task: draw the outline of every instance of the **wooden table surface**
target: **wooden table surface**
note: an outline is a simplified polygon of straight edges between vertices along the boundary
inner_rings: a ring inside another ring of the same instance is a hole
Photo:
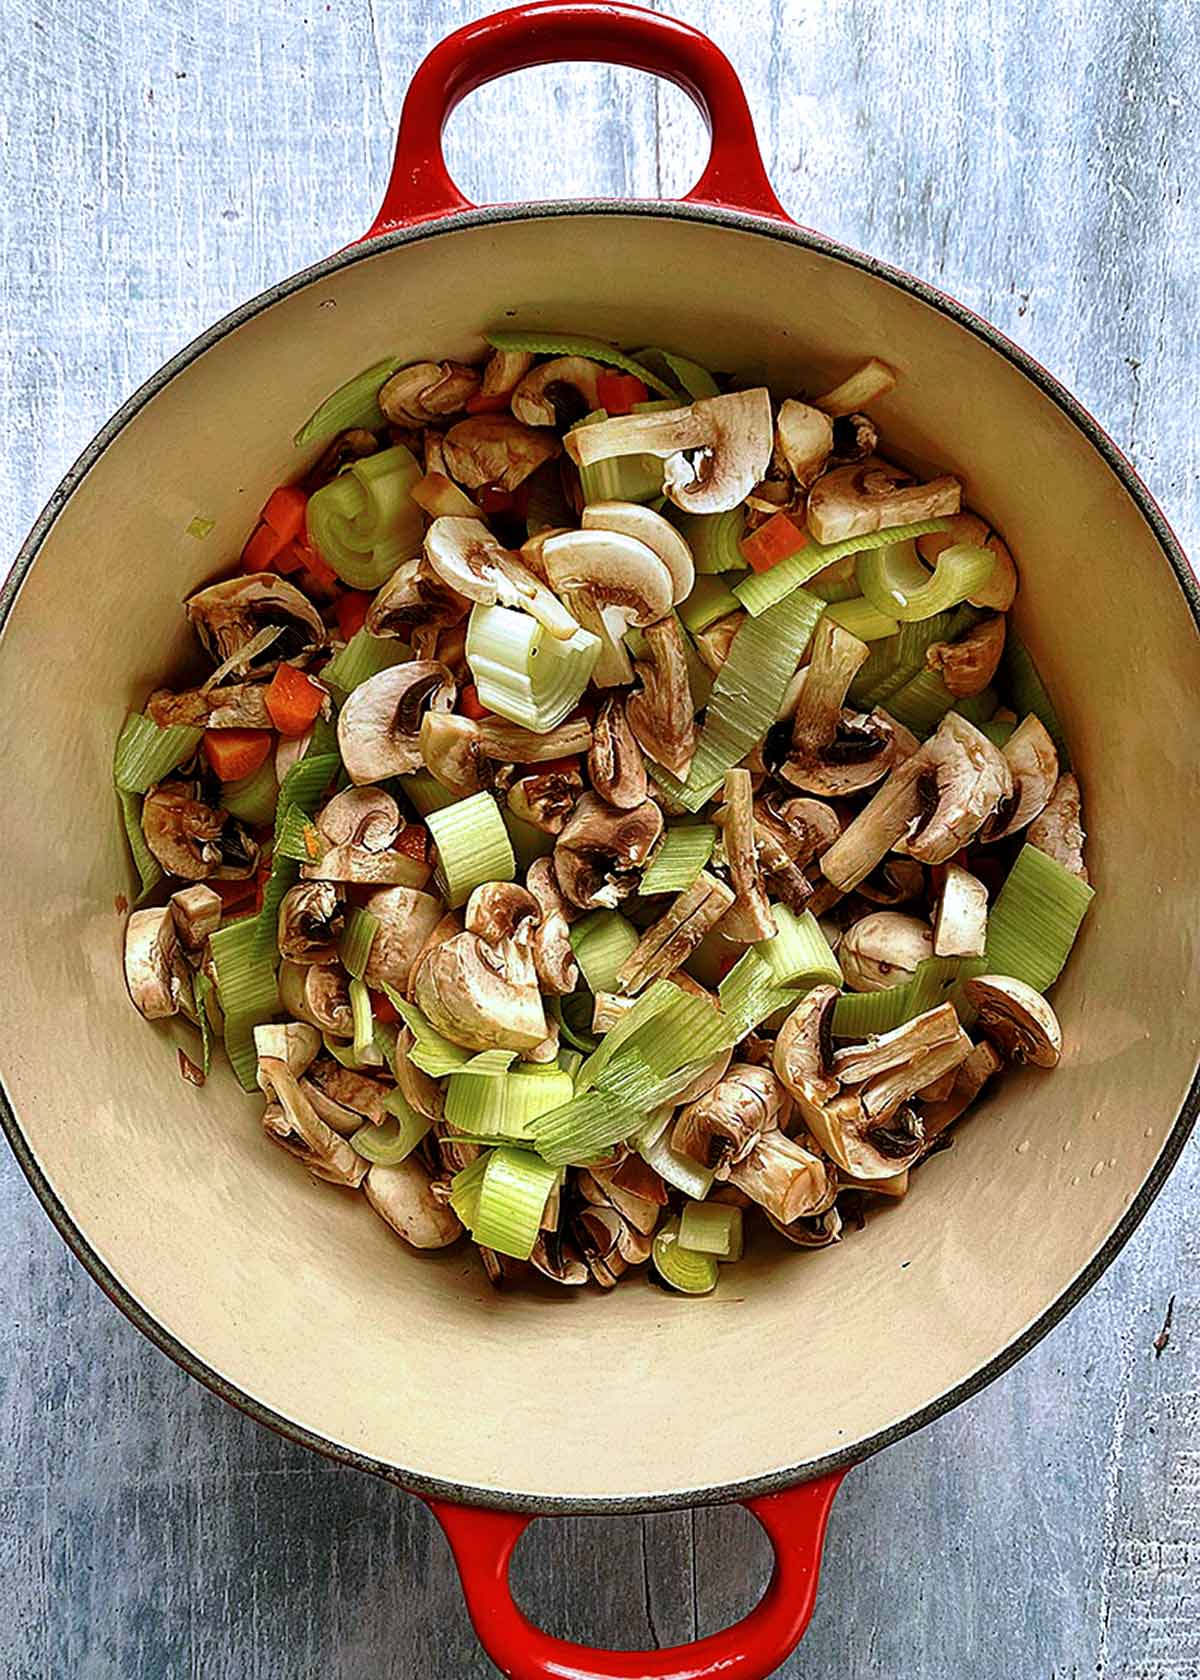
[[[771,0],[678,0],[675,9],[716,37],[742,72],[779,196],[800,220],[935,281],[995,322],[1068,384],[1129,453],[1188,545],[1200,538],[1195,414],[1200,272],[1200,155],[1195,96],[1200,44],[1190,0]],[[423,52],[481,6],[345,0],[7,0],[0,40],[0,402],[0,555],[11,555],[64,469],[113,409],[169,355],[230,306],[351,239],[366,226],[383,183],[403,88]],[[421,1504],[277,1439],[211,1397],[142,1339],[70,1259],[6,1152],[0,1162],[0,1674],[12,1680],[482,1680],[494,1671],[475,1647],[445,1545]],[[781,1672],[797,1680],[1200,1680],[1200,1154],[1194,1142],[1142,1227],[1089,1298],[1022,1363],[973,1402],[851,1474],[834,1511],[819,1607],[807,1641]],[[635,74],[578,68],[529,72],[473,97],[451,123],[448,153],[464,189],[481,200],[597,194],[671,196],[699,173],[702,130],[682,95]],[[741,1614],[765,1583],[767,1547],[740,1508],[633,1519],[542,1522],[521,1548],[516,1569],[522,1600],[552,1630],[626,1646],[685,1640]]]

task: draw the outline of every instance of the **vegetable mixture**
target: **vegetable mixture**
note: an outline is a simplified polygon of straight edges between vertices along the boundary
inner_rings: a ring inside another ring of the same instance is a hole
[[[777,401],[662,349],[629,354],[591,339],[495,332],[479,364],[380,362],[329,397],[296,436],[309,468],[269,497],[235,573],[198,591],[184,609],[211,669],[196,687],[156,690],[120,732],[114,780],[142,895],[128,922],[124,968],[134,1003],[148,1020],[182,1012],[200,1031],[184,1077],[203,1084],[218,1039],[244,1088],[264,1094],[263,1132],[319,1180],[356,1192],[413,1248],[440,1249],[469,1233],[489,1280],[534,1276],[607,1289],[634,1268],[688,1295],[711,1291],[755,1212],[799,1248],[825,1248],[909,1182],[1008,1059],[1052,1068],[1062,1035],[1045,993],[1061,972],[1090,900],[1078,786],[1051,703],[1007,616],[1018,586],[1013,556],[952,475],[921,479],[882,456],[876,407],[896,378],[875,359],[823,394]]]

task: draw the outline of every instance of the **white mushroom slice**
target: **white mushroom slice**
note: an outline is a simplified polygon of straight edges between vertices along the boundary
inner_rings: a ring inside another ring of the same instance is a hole
[[[966,981],[964,988],[965,997],[978,1011],[982,1031],[1013,1060],[1046,1068],[1056,1066],[1063,1047],[1061,1029],[1053,1008],[1041,995],[1025,982],[1007,976],[985,975]]]
[[[858,1084],[911,1062],[918,1054],[957,1041],[960,1029],[953,1004],[945,1003],[929,1010],[888,1032],[871,1035],[864,1043],[845,1046],[834,1053],[832,1064],[834,1074],[843,1084]]]
[[[562,915],[556,912],[543,915],[533,933],[531,947],[538,983],[544,994],[552,996],[567,996],[576,990],[579,982],[579,970],[570,941],[568,923]]]
[[[435,520],[425,535],[425,556],[434,571],[448,587],[471,601],[525,610],[558,639],[569,640],[580,629],[579,623],[548,586],[523,564],[517,555],[504,548],[477,519],[471,518],[440,518]]]
[[[865,461],[832,470],[819,478],[810,490],[807,507],[808,529],[817,542],[826,544],[912,522],[959,512],[962,487],[957,479],[947,475],[921,485],[908,473],[876,456]]]
[[[949,1096],[939,1100],[922,1100],[922,1118],[925,1135],[925,1153],[929,1152],[930,1146],[950,1125],[957,1121],[976,1099],[988,1079],[1003,1067],[1002,1058],[991,1044],[981,1041],[954,1071],[954,1081]]]
[[[277,942],[281,957],[296,964],[332,964],[338,961],[340,940],[345,928],[345,911],[336,884],[322,881],[298,884],[287,891],[280,902],[277,921]]]
[[[537,763],[588,752],[592,742],[591,725],[584,718],[573,718],[545,733],[538,733],[518,725],[491,718],[477,725],[479,746],[488,758],[505,763]]]
[[[418,740],[421,763],[443,786],[461,799],[491,784],[491,772],[482,744],[478,723],[461,715],[440,711],[428,711],[422,719]]]
[[[559,883],[552,856],[544,856],[534,860],[526,873],[526,886],[537,901],[544,919],[556,913],[569,923],[578,918],[582,912],[564,896]]]
[[[368,609],[364,627],[371,636],[411,641],[417,629],[441,629],[460,623],[469,611],[469,601],[446,585],[423,557],[419,556],[401,564],[379,591]]]
[[[768,1212],[766,1217],[777,1232],[787,1240],[797,1246],[814,1249],[828,1247],[841,1240],[842,1220],[836,1206],[831,1206],[825,1212],[802,1217],[790,1225],[784,1225]]]
[[[669,499],[687,512],[717,513],[735,508],[768,473],[773,443],[773,427],[769,392],[761,387],[696,401],[689,407],[605,420],[569,432],[564,443],[573,460],[581,466],[618,455],[649,454],[665,460],[664,487]]]
[[[493,350],[484,368],[480,395],[489,396],[510,395],[533,365],[534,358],[531,353],[506,350]]]
[[[434,661],[412,661],[385,669],[362,683],[349,694],[339,714],[337,728],[338,744],[345,767],[354,784],[363,785],[423,768],[420,738],[423,717],[429,712],[449,712],[455,703],[457,688],[451,673],[444,665]]]
[[[872,357],[838,385],[813,401],[815,406],[832,416],[848,415],[891,391],[897,383],[897,375],[887,364]]]
[[[593,1034],[600,1036],[608,1032],[629,1014],[635,1006],[637,1000],[631,996],[599,991],[594,994],[591,1028]]]
[[[651,550],[667,568],[672,580],[672,605],[678,605],[690,594],[695,581],[695,565],[690,548],[680,532],[660,513],[651,508],[634,503],[615,501],[601,501],[586,505],[581,514],[581,525],[584,530],[606,530],[633,538]]]
[[[495,944],[520,936],[528,939],[541,914],[537,899],[525,887],[509,882],[490,882],[475,888],[467,901],[463,917],[465,930]]]
[[[926,863],[943,863],[974,838],[985,820],[1012,791],[1011,773],[1003,756],[983,734],[958,713],[949,712],[931,738],[893,770],[872,799],[821,858],[822,871],[830,882],[844,892],[859,884],[893,847]]]
[[[671,1148],[714,1172],[720,1180],[730,1179],[732,1168],[746,1158],[766,1133],[774,1132],[788,1121],[793,1107],[789,1093],[770,1068],[742,1062],[732,1064],[725,1075],[700,1098],[680,1108],[672,1126]],[[741,1187],[753,1196],[748,1186]]]
[[[264,1129],[270,1138],[303,1162],[313,1176],[331,1183],[352,1187],[361,1185],[369,1164],[321,1119],[301,1089],[295,1075],[285,1062],[261,1057],[258,1063],[258,1080],[270,1099],[263,1118]]]
[[[860,791],[882,778],[893,762],[891,746],[894,731],[884,713],[865,715],[843,711],[846,695],[854,676],[870,654],[867,644],[823,616],[814,635],[810,663],[801,671],[789,752],[778,773],[795,786],[828,797],[844,797]]]
[[[525,374],[512,392],[510,405],[514,416],[528,426],[564,428],[577,422],[600,407],[597,382],[605,370],[599,363],[580,356],[562,356],[539,364]]]
[[[528,427],[511,415],[477,415],[457,423],[444,435],[443,447],[446,470],[452,478],[470,490],[486,484],[496,484],[508,491],[514,491],[539,467],[559,455],[561,448],[559,440],[550,431]]]
[[[443,903],[433,895],[403,885],[388,887],[372,892],[363,899],[363,907],[380,923],[370,950],[363,978],[369,986],[378,990],[385,982],[404,995],[408,994],[413,967],[443,915]]]
[[[222,900],[214,890],[200,883],[173,893],[170,899],[170,910],[180,941],[188,951],[195,953],[203,949],[208,939],[219,927],[222,913]]]
[[[861,1189],[866,1192],[891,1199],[902,1199],[908,1192],[910,1181],[910,1170],[906,1168],[900,1173],[892,1177],[875,1180],[861,1180],[848,1173],[839,1174],[841,1188]]]
[[[398,425],[423,425],[462,411],[467,400],[480,389],[480,376],[475,369],[448,361],[427,362],[413,364],[400,370],[388,379],[378,393],[379,406],[386,418]]]
[[[430,1175],[419,1159],[411,1155],[396,1166],[372,1165],[365,1177],[364,1190],[368,1201],[376,1213],[410,1246],[421,1250],[442,1249],[457,1240],[463,1228],[452,1208],[439,1200],[431,1193]]]
[[[580,909],[611,908],[638,888],[643,867],[662,832],[663,820],[659,805],[649,800],[629,811],[616,810],[589,792],[582,797],[555,845],[554,862],[558,882],[567,899]]]
[[[375,786],[355,786],[335,795],[316,816],[315,824],[322,837],[331,845],[351,844],[376,853],[390,848],[405,824],[395,799],[383,789]]]
[[[597,715],[587,760],[589,776],[594,789],[607,803],[622,809],[631,809],[641,804],[647,796],[648,778],[641,750],[626,716],[626,703],[622,697],[611,696],[603,702]]]
[[[858,1087],[856,1093],[869,1125],[873,1128],[888,1121],[921,1090],[964,1061],[973,1047],[970,1039],[960,1030],[943,1042],[918,1051],[907,1063],[880,1073]],[[857,1171],[851,1164],[848,1170]]]
[[[181,693],[160,690],[148,699],[144,712],[161,727],[176,725],[217,729],[248,728],[273,730],[274,724],[266,705],[266,683],[255,682],[230,685],[216,689],[203,687]]]
[[[1006,618],[1002,613],[982,621],[956,642],[935,642],[926,650],[925,665],[940,674],[947,690],[956,697],[966,697],[981,693],[994,677],[1003,652],[1006,636]]]
[[[726,773],[720,815],[725,857],[734,890],[728,912],[723,918],[720,931],[724,937],[735,942],[749,944],[775,937],[776,929],[762,879],[756,843],[752,779],[749,770],[736,768]]]
[[[879,434],[874,422],[865,414],[857,412],[836,417],[834,423],[834,448],[829,460],[829,466],[835,466],[859,462],[875,454],[878,448]]]
[[[196,797],[197,784],[166,781],[146,794],[141,813],[142,830],[149,849],[166,873],[196,879],[244,880],[254,874],[259,858],[259,848],[246,829],[225,810],[211,807]]]
[[[231,578],[202,589],[185,602],[185,612],[207,653],[219,664],[224,663],[267,628],[281,631],[253,664],[259,674],[273,670],[281,660],[293,659],[324,645],[327,636],[319,612],[300,590],[276,575],[261,573]]]
[[[1001,750],[1012,774],[1013,788],[1011,798],[1000,805],[991,821],[984,826],[980,838],[985,844],[1006,838],[1032,822],[1047,805],[1058,779],[1058,758],[1054,742],[1038,717],[1031,713],[1017,726]]]
[[[546,541],[543,551],[547,574],[553,588],[566,594],[584,592],[598,610],[612,609],[627,623],[642,626],[658,621],[671,609],[673,590],[672,575],[663,561],[646,544],[633,537],[606,530],[567,531]]]
[[[464,932],[426,951],[416,967],[413,981],[416,1001],[432,1025],[453,1043],[474,1050],[497,1048],[524,1051],[535,1049],[548,1037],[548,1028],[532,962],[509,940],[496,947],[471,932]]]
[[[510,786],[506,797],[508,808],[514,815],[545,833],[553,835],[560,833],[583,791],[583,777],[577,770],[552,769],[541,773],[533,773],[520,777]]]
[[[347,844],[329,847],[318,860],[301,866],[301,880],[376,886],[395,885],[424,886],[432,873],[432,866],[395,850],[373,851],[361,846]]]
[[[788,1015],[777,1033],[772,1058],[774,1071],[787,1089],[796,1099],[806,1123],[811,1125],[811,1116],[819,1113],[837,1096],[839,1083],[832,1071],[832,1014],[839,994],[837,986],[823,984],[812,988]]]
[[[179,948],[176,928],[169,906],[134,910],[126,923],[124,949],[124,972],[131,998],[138,1011],[148,1020],[168,1017],[179,1012],[182,988],[191,986],[186,964]]]
[[[921,537],[917,542],[918,553],[928,566],[934,567],[940,554],[948,547],[965,544],[971,546],[987,548],[995,557],[992,573],[976,593],[967,599],[971,605],[1004,613],[1011,605],[1017,590],[1017,572],[1009,550],[994,528],[977,514],[964,510],[950,517],[948,530]]]
[[[394,1068],[398,1088],[407,1103],[418,1113],[436,1123],[441,1121],[444,1115],[445,1089],[441,1082],[428,1075],[410,1060],[410,1053],[415,1043],[414,1035],[406,1025],[399,1033]]]
[[[382,1125],[388,1114],[386,1103],[391,1088],[378,1080],[341,1066],[330,1055],[314,1062],[307,1071],[307,1077],[301,1077],[301,1087],[320,1116],[336,1131],[343,1135],[351,1135],[364,1124]]]
[[[1081,814],[1081,794],[1077,778],[1069,772],[1059,777],[1048,803],[1030,827],[1026,838],[1029,844],[1044,852],[1085,883],[1090,880],[1083,855],[1084,835]]]
[[[688,959],[704,937],[726,918],[734,903],[734,892],[723,882],[702,868],[695,882],[676,897],[667,911],[644,932],[638,944],[618,972],[618,985],[622,993],[631,994],[640,991],[652,980],[673,975]]]
[[[633,666],[642,686],[626,700],[626,716],[633,733],[645,754],[683,780],[687,776],[696,747],[695,708],[691,692],[682,632],[673,613],[646,627],[643,633],[644,651]]]
[[[913,979],[920,962],[935,955],[933,934],[926,923],[914,917],[891,911],[880,911],[868,914],[845,930],[838,948],[838,956],[846,986],[857,993],[884,991]]]
[[[530,1257],[531,1263],[538,1272],[551,1280],[567,1286],[581,1286],[588,1281],[589,1271],[576,1250],[558,1231],[544,1231],[536,1241]]]
[[[349,1038],[353,1035],[354,1025],[349,996],[348,977],[340,965],[299,965],[285,959],[280,963],[279,976],[280,999],[284,1009],[297,1019],[327,1031],[338,1038]]]
[[[987,889],[981,881],[960,865],[948,864],[934,927],[934,955],[941,958],[982,956],[985,948],[988,904]]]
[[[320,1032],[311,1024],[299,1021],[290,1021],[283,1023],[271,1023],[257,1026],[252,1030],[257,1059],[284,1063],[298,1079],[302,1077],[320,1052],[322,1045]],[[266,1092],[269,1088],[260,1071],[257,1084]]]
[[[705,667],[714,675],[718,674],[725,662],[734,639],[748,618],[746,611],[741,610],[727,615],[693,637],[697,653]]]
[[[858,1092],[836,1096],[826,1105],[807,1114],[806,1119],[815,1140],[837,1167],[858,1179],[872,1182],[892,1177],[906,1170],[920,1155],[925,1140],[921,1120],[911,1108],[897,1104],[885,1116],[874,1119],[865,1112]]]
[[[776,419],[775,456],[802,489],[808,489],[822,472],[833,450],[834,432],[831,418],[819,409],[794,399],[787,399],[780,406]]]
[[[412,488],[410,494],[413,501],[432,519],[444,517],[461,517],[484,521],[484,513],[461,488],[442,472],[429,470]]]
[[[798,1219],[815,1214],[828,1206],[837,1177],[829,1164],[777,1130],[759,1136],[749,1151],[730,1171],[730,1181],[783,1225],[790,1225]]]

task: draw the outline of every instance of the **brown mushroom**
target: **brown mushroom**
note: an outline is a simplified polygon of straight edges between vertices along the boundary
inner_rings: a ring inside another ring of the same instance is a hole
[[[589,776],[594,790],[609,804],[622,809],[633,809],[646,799],[648,785],[647,774],[640,747],[627,718],[625,700],[618,696],[611,696],[602,703],[593,726],[592,742],[587,759]],[[547,832],[560,832],[561,825]]]
[[[277,942],[281,957],[298,964],[332,964],[339,960],[339,942],[345,929],[345,910],[340,895],[335,884],[324,881],[298,884],[287,891],[280,902],[277,920]]]
[[[902,857],[888,857],[872,873],[859,883],[857,889],[863,898],[878,905],[891,907],[921,896],[925,890],[925,871],[923,865],[913,859]]]
[[[672,580],[672,604],[676,606],[688,597],[695,583],[695,565],[688,543],[675,526],[654,509],[640,504],[618,501],[599,501],[586,504],[580,516],[582,529],[610,531],[632,538],[651,550],[667,568]]]
[[[537,857],[529,866],[526,876],[526,886],[537,901],[544,919],[554,914],[560,914],[568,924],[580,916],[581,911],[566,898],[560,887],[552,856]]]
[[[301,1079],[321,1050],[322,1041],[320,1032],[309,1023],[294,1020],[280,1023],[265,1023],[253,1028],[253,1037],[256,1059],[284,1062],[297,1079]],[[258,1076],[259,1088],[268,1092],[268,1086],[261,1072]]]
[[[247,831],[228,811],[211,807],[198,798],[198,784],[167,780],[146,794],[142,809],[142,829],[148,848],[165,871],[194,881],[208,879],[237,880],[250,878],[257,868],[260,850]]]
[[[559,454],[561,447],[558,439],[548,431],[527,426],[511,415],[483,414],[458,422],[444,435],[443,446],[446,469],[451,477],[471,490],[493,483],[510,492],[515,490],[539,467]]]
[[[214,688],[203,687],[179,693],[163,689],[152,694],[146,703],[145,714],[164,729],[173,725],[217,729],[245,728],[272,729],[274,724],[266,705],[266,684],[255,682]]]
[[[280,661],[294,659],[323,647],[327,635],[319,613],[301,591],[283,579],[266,572],[232,577],[199,591],[185,602],[185,612],[206,651],[219,666],[233,657],[266,629],[279,631],[262,652],[251,659],[252,670],[262,675],[275,669]]]
[[[529,426],[565,429],[601,407],[596,384],[605,371],[601,364],[582,356],[560,356],[535,366],[523,376],[511,393],[511,410],[516,419]]]
[[[682,633],[676,616],[670,614],[643,630],[644,655],[635,661],[635,671],[643,686],[626,700],[626,715],[630,728],[645,754],[681,779],[686,777],[695,751],[696,729]]]
[[[151,1020],[172,1016],[179,1011],[184,994],[191,999],[192,984],[186,961],[179,947],[176,925],[168,906],[134,910],[126,923],[124,949],[124,973],[132,1001],[144,1018]]]
[[[1010,836],[1033,821],[1048,803],[1058,781],[1058,758],[1054,742],[1038,717],[1031,713],[1015,729],[1001,749],[1012,776],[1012,795],[997,808],[994,815],[983,827],[980,838],[983,843],[990,843]]]
[[[526,352],[503,350],[493,350],[484,367],[480,395],[488,397],[509,396],[533,365],[533,355]]]
[[[494,945],[467,931],[423,953],[412,978],[416,1001],[433,1026],[452,1042],[471,1049],[503,1048],[524,1051],[538,1048],[549,1034],[532,959],[512,939]]]
[[[789,1118],[792,1106],[787,1090],[770,1068],[746,1063],[733,1063],[724,1077],[703,1096],[681,1108],[671,1130],[671,1148],[715,1173],[719,1180],[728,1179],[734,1166],[747,1157],[764,1134],[776,1130]],[[740,1186],[753,1196],[747,1185]]]
[[[940,674],[948,692],[956,697],[965,697],[981,693],[994,677],[1003,652],[1006,635],[1006,617],[1002,614],[997,614],[982,621],[955,642],[934,642],[926,649],[925,665]]]
[[[422,1250],[441,1249],[457,1240],[464,1229],[453,1209],[432,1194],[430,1175],[418,1157],[411,1155],[396,1166],[371,1165],[363,1186],[367,1200],[375,1212],[411,1247]]]
[[[983,975],[965,981],[964,992],[967,1001],[978,1010],[980,1027],[989,1039],[1015,1061],[1046,1068],[1055,1066],[1061,1057],[1062,1033],[1053,1008],[1040,993],[1023,981],[1003,975]]]
[[[477,725],[479,746],[486,757],[506,763],[536,763],[589,752],[592,740],[592,730],[585,718],[570,719],[544,734],[492,717]]]
[[[398,1089],[405,1100],[417,1113],[434,1122],[440,1122],[444,1115],[445,1089],[442,1083],[419,1068],[409,1058],[415,1043],[414,1035],[405,1025],[398,1035],[394,1069]]]
[[[375,852],[386,850],[393,844],[404,825],[397,802],[386,790],[375,786],[353,786],[337,794],[327,802],[315,818],[316,827],[323,838],[331,845],[353,844]]]
[[[841,1240],[842,1220],[836,1205],[832,1205],[822,1213],[803,1216],[786,1226],[767,1211],[767,1218],[776,1231],[788,1241],[799,1247],[817,1249],[830,1246]]]
[[[576,769],[550,769],[543,772],[521,776],[509,787],[506,798],[508,807],[515,815],[544,833],[556,835],[561,832],[583,791],[583,776]]]
[[[725,938],[746,944],[774,938],[776,929],[759,866],[753,805],[752,779],[749,770],[736,768],[727,772],[724,782],[724,798],[718,814],[721,825],[725,858],[734,890],[731,906],[721,922],[720,931]]]
[[[954,1071],[954,1082],[948,1097],[935,1100],[922,1100],[922,1119],[925,1136],[925,1153],[929,1153],[931,1144],[951,1125],[956,1122],[976,1099],[988,1079],[1002,1068],[1002,1058],[992,1045],[984,1041],[976,1045]]]
[[[643,867],[662,830],[663,818],[658,805],[649,800],[628,811],[614,809],[592,794],[584,794],[556,842],[554,859],[557,878],[564,895],[580,909],[612,907],[637,889]]]
[[[677,896],[667,911],[643,933],[636,947],[618,971],[617,979],[621,993],[630,994],[638,992],[652,980],[673,975],[697,948],[703,938],[719,924],[723,926],[734,903],[734,892],[723,882],[702,868],[695,882]]]
[[[831,1165],[778,1130],[759,1135],[746,1155],[731,1168],[730,1181],[783,1225],[789,1226],[799,1219],[825,1211],[832,1200],[836,1178]]]
[[[748,618],[748,614],[742,609],[725,616],[694,636],[693,640],[698,656],[707,669],[714,675],[719,673],[727,658],[734,639]]]
[[[981,881],[961,866],[953,863],[947,865],[934,928],[934,955],[945,958],[983,956],[985,947],[988,905],[987,889]]]
[[[385,416],[395,424],[422,426],[462,411],[467,400],[480,389],[480,376],[475,369],[448,361],[438,363],[426,361],[413,364],[400,370],[389,378],[378,393],[379,406]]]
[[[422,764],[443,786],[461,799],[491,785],[492,773],[484,748],[478,723],[460,715],[442,711],[427,711],[421,721],[418,744]]]
[[[904,524],[959,512],[962,485],[952,476],[939,477],[927,483],[918,483],[912,475],[876,456],[864,461],[835,469],[818,478],[810,491],[807,506],[808,529],[817,542],[826,544]]]
[[[296,1076],[285,1062],[263,1057],[258,1062],[258,1079],[270,1099],[263,1118],[264,1130],[271,1139],[303,1162],[313,1176],[338,1185],[358,1187],[366,1175],[368,1163],[360,1156],[320,1118],[301,1088]]]
[[[365,1124],[381,1125],[389,1112],[384,1106],[391,1088],[357,1071],[343,1067],[330,1055],[314,1061],[300,1082],[301,1088],[320,1117],[339,1135],[351,1136]]]
[[[375,918],[379,925],[372,943],[363,977],[370,988],[379,990],[385,982],[404,996],[408,993],[414,965],[443,914],[443,905],[436,896],[404,886],[392,886],[373,891],[364,898],[362,907]]]
[[[836,986],[824,984],[812,987],[790,1012],[777,1032],[772,1061],[774,1071],[785,1087],[796,1099],[806,1120],[836,1098],[840,1084],[833,1073],[832,1014],[839,994]]]
[[[924,1052],[955,1042],[960,1032],[957,1014],[952,1004],[946,1003],[930,1009],[887,1032],[870,1035],[864,1043],[843,1046],[832,1057],[832,1073],[842,1084],[860,1084],[882,1074],[907,1065]]]
[[[650,625],[671,610],[674,587],[672,575],[663,560],[648,546],[634,537],[603,529],[579,529],[548,538],[542,550],[548,580],[555,590],[569,598],[581,593],[598,613],[619,615],[621,625]]]
[[[361,785],[412,772],[423,767],[420,739],[422,720],[427,712],[450,712],[455,702],[457,688],[447,667],[432,661],[413,661],[390,667],[363,682],[349,694],[339,714],[337,730],[339,748],[346,769],[353,782]]]
[[[555,1282],[570,1286],[579,1286],[588,1282],[589,1270],[573,1245],[558,1231],[543,1231],[535,1242],[530,1258],[533,1266],[539,1273]]]
[[[1051,796],[1041,813],[1030,826],[1027,836],[1028,843],[1044,852],[1085,883],[1090,881],[1083,854],[1085,835],[1082,825],[1080,788],[1076,777],[1068,772],[1059,777]]]
[[[381,638],[396,638],[408,642],[419,627],[437,630],[459,624],[467,615],[470,603],[442,581],[422,555],[401,564],[379,591],[368,609],[364,627],[370,635]]]
[[[541,914],[537,899],[525,888],[516,883],[496,881],[484,884],[474,889],[467,902],[463,918],[465,930],[478,935],[489,943],[498,945],[517,937],[528,939]]]
[[[866,915],[845,930],[838,947],[838,956],[846,986],[855,992],[864,993],[887,990],[913,979],[919,964],[935,955],[932,931],[927,923],[909,915],[883,910]]]

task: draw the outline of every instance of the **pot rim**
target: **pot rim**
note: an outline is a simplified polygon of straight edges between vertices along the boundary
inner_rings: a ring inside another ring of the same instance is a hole
[[[733,1483],[616,1497],[538,1495],[459,1485],[385,1463],[292,1422],[221,1375],[155,1319],[103,1262],[46,1179],[27,1141],[0,1076],[0,1125],[31,1187],[66,1245],[97,1284],[143,1335],[193,1378],[252,1419],[342,1465],[373,1474],[415,1493],[460,1504],[546,1515],[634,1513],[673,1510],[756,1498],[850,1467],[943,1416],[993,1382],[1035,1346],[1089,1292],[1131,1237],[1177,1161],[1200,1112],[1200,1063],[1152,1168],[1120,1221],[1063,1292],[1022,1332],[963,1381],[868,1439],[804,1463]],[[609,199],[534,202],[462,211],[385,233],[342,250],[278,282],[222,317],[178,352],[126,399],[64,474],[22,545],[0,593],[0,632],[49,531],[78,486],[121,432],[159,391],[229,333],[283,299],[362,260],[451,232],[503,222],[585,215],[632,216],[706,223],[806,248],[908,293],[969,331],[1022,372],[1059,408],[1108,465],[1151,529],[1200,631],[1200,587],[1167,520],[1134,468],[1091,414],[1042,365],[983,318],[923,280],[804,227],[732,210],[686,203]]]

